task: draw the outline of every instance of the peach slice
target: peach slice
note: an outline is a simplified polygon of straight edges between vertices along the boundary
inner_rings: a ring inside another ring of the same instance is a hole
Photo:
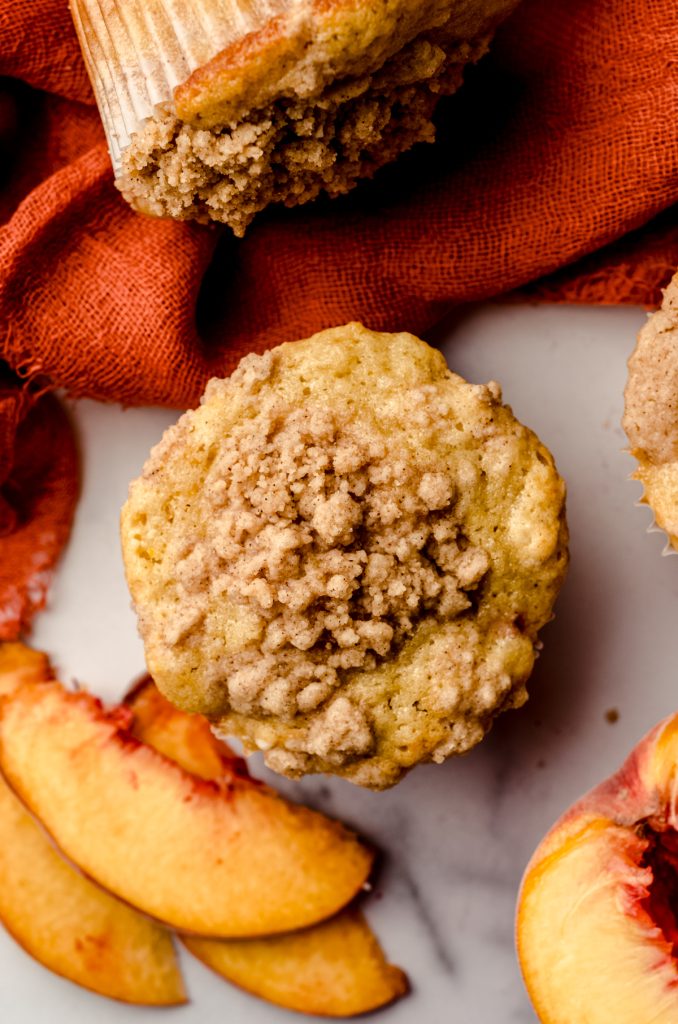
[[[45,654],[32,649],[19,642],[0,643],[0,698],[11,695],[18,687],[25,683],[50,681],[54,678],[49,659]]]
[[[124,1002],[151,1005],[172,1005],[187,1002],[170,934],[161,926],[135,911],[82,876],[58,854],[40,827],[23,807],[4,782],[0,783],[0,919],[8,931],[25,950],[50,970],[92,991]]]
[[[39,825],[31,817],[4,782],[0,783],[0,919],[14,939],[32,956],[55,973],[102,995],[131,1003],[151,1005],[171,1005],[186,1002],[171,936],[165,929],[136,912],[83,877],[61,858]],[[15,643],[0,645],[0,693],[6,695],[23,683],[38,683],[52,676],[47,657]]]
[[[361,913],[355,909],[347,909],[332,919],[305,930],[277,937],[222,941],[190,937],[182,939],[189,951],[227,980],[255,995],[291,1010],[311,1014],[340,1017],[362,1014],[389,1004],[409,991],[407,977],[400,969],[388,963],[375,937]]]
[[[517,947],[526,986],[542,1024],[674,1024],[678,1021],[678,718],[678,714],[657,725],[638,745],[619,771],[575,804],[548,833],[530,861],[524,877],[517,912]]]
[[[244,759],[238,757],[228,746],[214,735],[206,718],[201,715],[181,711],[169,702],[160,692],[151,678],[147,676],[136,684],[125,698],[124,703],[132,712],[134,717],[130,727],[131,734],[179,765],[186,771],[205,780],[216,780],[225,776],[236,775],[247,778],[249,774]]]
[[[407,993],[407,976],[398,968],[389,964],[362,914],[356,908],[348,908],[333,918],[302,931],[260,939],[222,940],[182,937],[191,953],[226,979],[253,994],[291,1010],[336,1017],[362,1014],[387,1004]],[[124,702],[136,715],[130,730],[140,739],[202,777],[216,779],[233,771],[234,756],[228,747],[215,738],[205,717],[179,710],[165,699],[148,677],[134,689]]]
[[[58,682],[35,686],[22,686],[2,702],[0,722],[0,768],[15,793],[40,820],[65,854],[94,880],[135,907],[179,930],[220,937],[253,936],[295,930],[330,916],[352,899],[365,883],[374,854],[340,824],[306,808],[289,803],[258,782],[236,777],[215,781],[200,780],[131,735],[120,712],[106,713],[100,702],[87,693],[68,693]]]

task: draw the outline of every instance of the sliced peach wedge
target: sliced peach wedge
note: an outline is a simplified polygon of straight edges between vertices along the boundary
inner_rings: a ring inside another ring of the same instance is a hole
[[[363,915],[355,908],[349,907],[330,919],[300,931],[255,939],[222,940],[183,936],[181,940],[191,953],[227,980],[268,1001],[299,1012],[337,1017],[363,1014],[388,1004],[408,992],[407,976],[398,968],[389,964]],[[243,770],[242,763],[229,748],[214,736],[206,719],[177,709],[162,696],[149,677],[135,687],[124,701],[134,714],[131,730],[135,736],[202,777],[214,779]]]
[[[48,657],[43,653],[32,649],[19,642],[5,642],[0,644],[0,699],[9,696],[20,686],[25,683],[52,681],[54,677]]]
[[[236,755],[226,743],[218,739],[212,731],[206,718],[198,714],[191,714],[180,710],[170,703],[159,691],[150,676],[145,676],[130,691],[124,699],[124,706],[131,710],[133,717],[129,727],[132,735],[176,763],[186,771],[205,780],[217,780],[234,776],[249,778],[249,773],[244,760]]]
[[[374,935],[359,909],[346,909],[330,920],[298,932],[265,938],[221,941],[188,936],[181,939],[189,951],[227,980],[257,996],[296,1012],[335,1017],[355,1016],[383,1007],[407,993],[409,985],[403,971],[388,963]]]
[[[0,720],[0,769],[13,790],[49,832],[63,852],[91,878],[123,900],[178,930],[219,937],[258,936],[297,929],[327,918],[349,902],[363,886],[372,865],[373,852],[337,822],[278,797],[273,791],[251,779],[233,776],[212,782],[196,777],[132,736],[128,728],[131,712],[106,712],[99,701],[85,692],[70,693],[54,681],[19,687],[2,702]]]
[[[96,886],[65,862],[42,830],[4,782],[0,781],[0,920],[21,946],[42,964],[61,976],[100,994],[126,1002],[149,1005],[172,1005],[186,1001],[172,940],[167,931]],[[43,682],[52,676],[47,658],[17,643],[0,644],[0,695],[8,696],[20,685]]]
[[[677,714],[656,726],[638,745],[620,770],[574,805],[549,832],[530,861],[523,880],[517,914],[517,947],[525,982],[542,1024],[675,1024],[678,1020],[678,718]]]
[[[4,782],[0,783],[0,919],[28,951],[52,970],[96,992],[125,1001],[153,1005],[167,1005],[186,1001],[170,933],[80,874],[61,857],[45,833]],[[226,979],[256,995],[290,1009],[336,1017],[358,1015],[388,1004],[408,991],[404,973],[388,963],[362,914],[351,906],[330,919],[296,932],[260,938],[228,940],[180,936],[187,949]],[[76,703],[94,704],[94,710],[135,750],[135,737],[192,773],[195,783],[211,779],[219,789],[247,775],[241,760],[212,734],[206,719],[177,710],[161,696],[149,678],[133,690],[123,706],[106,715],[94,700],[81,693]],[[0,645],[0,702],[4,701],[5,713],[30,690],[39,704],[48,699],[51,729],[74,732],[74,738],[83,738],[76,719],[65,712],[60,698],[70,696],[54,681],[48,658],[19,644]],[[75,805],[65,800],[63,813],[68,817]],[[102,749],[108,750],[109,735]]]

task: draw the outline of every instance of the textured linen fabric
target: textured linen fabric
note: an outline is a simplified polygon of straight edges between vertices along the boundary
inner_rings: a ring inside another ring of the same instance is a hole
[[[54,565],[69,534],[78,491],[78,461],[72,429],[62,407],[52,395],[45,395],[28,403],[18,388],[6,393],[0,385],[0,474],[3,484],[0,495],[0,641],[13,640],[29,628],[33,616],[45,603]],[[27,407],[28,412],[14,408],[18,402]]]
[[[526,0],[500,31],[489,57],[469,73],[464,90],[440,107],[438,144],[415,151],[346,198],[289,211],[273,209],[257,219],[242,242],[215,228],[146,219],[130,211],[115,190],[102,132],[65,0],[0,0],[0,114],[0,218],[0,357],[15,375],[0,400],[0,486],[6,507],[11,506],[17,424],[31,406],[31,394],[62,386],[71,394],[134,404],[194,404],[210,375],[228,373],[244,354],[356,318],[376,330],[407,330],[423,334],[453,306],[527,287],[527,295],[548,300],[655,303],[678,260],[678,222],[671,209],[678,198],[678,4],[670,0]],[[72,459],[68,464],[70,502],[53,503],[54,534],[65,540],[77,490]],[[7,604],[7,578],[26,579],[24,568],[5,557],[4,576],[0,577],[0,610]],[[40,578],[55,560],[59,546],[52,544]],[[5,513],[4,551],[12,534],[11,515]],[[48,416],[46,402],[32,414]],[[16,631],[31,617],[21,612]]]

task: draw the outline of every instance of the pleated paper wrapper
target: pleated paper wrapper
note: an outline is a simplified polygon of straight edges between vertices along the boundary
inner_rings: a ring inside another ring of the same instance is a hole
[[[122,155],[139,127],[160,108],[171,106],[175,88],[227,47],[252,32],[262,28],[274,17],[291,15],[304,4],[294,0],[71,0],[71,10],[101,115],[115,172],[119,173]]]

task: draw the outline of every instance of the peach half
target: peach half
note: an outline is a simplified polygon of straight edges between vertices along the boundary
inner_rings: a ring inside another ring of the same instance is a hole
[[[63,860],[43,831],[4,782],[0,781],[0,919],[8,931],[27,952],[52,971],[90,990],[121,1001],[147,1005],[172,1005],[186,1001],[171,936],[166,930],[96,886]],[[0,644],[0,696],[9,696],[18,686],[45,681],[52,676],[48,658],[17,643]]]
[[[328,920],[299,931],[259,938],[222,940],[183,936],[181,940],[191,953],[228,981],[265,1000],[298,1012],[335,1017],[363,1014],[388,1004],[407,993],[408,981],[404,971],[388,963],[362,912],[350,906]],[[215,737],[203,716],[182,711],[166,700],[148,676],[124,700],[134,716],[130,729],[136,737],[205,779],[216,779],[247,769],[224,743]]]
[[[69,693],[56,681],[18,687],[2,701],[0,719],[0,770],[14,792],[43,825],[65,855],[89,877],[132,906],[179,930],[208,936],[241,937],[289,931],[324,920],[349,902],[363,886],[372,865],[373,852],[336,821],[285,800],[266,787],[248,778],[229,776],[214,781],[201,779],[135,738],[128,729],[134,714],[121,707],[107,714],[100,702],[86,692]]]
[[[571,807],[548,833],[529,862],[522,884],[517,913],[517,948],[524,979],[534,1006],[543,1024],[676,1024],[678,1020],[678,714],[659,724],[641,741],[618,772]]]

